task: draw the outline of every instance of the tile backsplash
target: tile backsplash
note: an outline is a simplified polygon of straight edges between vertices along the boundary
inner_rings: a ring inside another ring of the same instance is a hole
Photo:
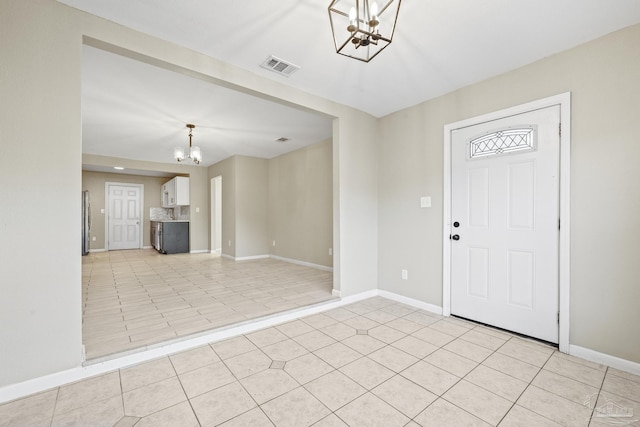
[[[173,219],[184,220],[190,220],[190,206],[179,206],[174,208],[150,207],[150,220],[152,221],[175,220]]]

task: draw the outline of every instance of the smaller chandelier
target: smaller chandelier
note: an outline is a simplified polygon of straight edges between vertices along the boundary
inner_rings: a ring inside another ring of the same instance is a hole
[[[189,158],[196,164],[200,163],[202,159],[201,151],[199,147],[192,145],[192,131],[196,126],[192,124],[186,124],[186,127],[189,128],[189,149],[187,154],[182,147],[176,147],[174,150],[174,158],[179,162]]]
[[[401,0],[382,0],[382,6],[378,8],[378,3],[368,0],[332,0],[328,8],[335,47],[338,54],[344,55],[367,63],[391,43],[394,33]]]

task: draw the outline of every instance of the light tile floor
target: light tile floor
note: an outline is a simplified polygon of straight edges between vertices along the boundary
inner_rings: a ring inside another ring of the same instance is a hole
[[[262,259],[236,262],[211,254],[186,254],[162,255],[151,249],[94,253],[83,258],[83,341],[88,359],[94,359],[225,326],[333,299],[331,272],[271,259]]]
[[[64,386],[0,406],[0,426],[295,426],[383,426],[589,426],[640,425],[640,377],[560,353],[551,347],[497,330],[452,318],[445,318],[382,298],[377,297],[303,318]]]

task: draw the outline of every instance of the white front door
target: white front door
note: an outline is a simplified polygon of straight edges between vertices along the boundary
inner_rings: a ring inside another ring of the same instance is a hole
[[[141,247],[141,188],[137,186],[120,185],[108,184],[108,250],[137,249]]]
[[[451,138],[451,285],[450,306],[453,314],[558,344],[558,284],[559,200],[560,106],[553,106],[453,130]]]

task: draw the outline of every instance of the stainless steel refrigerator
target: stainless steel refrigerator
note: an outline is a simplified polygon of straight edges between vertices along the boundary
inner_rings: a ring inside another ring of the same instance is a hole
[[[91,209],[90,202],[89,191],[82,191],[82,255],[84,256],[89,253],[90,245],[91,213]]]

